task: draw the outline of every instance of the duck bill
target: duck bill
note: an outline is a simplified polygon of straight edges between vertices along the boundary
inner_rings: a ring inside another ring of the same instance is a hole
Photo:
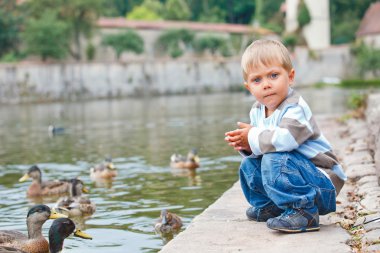
[[[194,158],[194,160],[196,163],[200,163],[200,159],[199,156],[196,155]]]
[[[89,189],[85,187],[83,187],[82,190],[83,193],[89,193]]]
[[[29,179],[31,177],[27,174],[23,175],[19,180],[19,182],[23,182]]]
[[[116,169],[115,168],[114,164],[113,163],[109,163],[111,164],[108,164],[108,168],[112,170]]]
[[[79,237],[83,239],[88,239],[92,240],[92,237],[86,233],[85,233],[82,231],[78,229],[74,232],[74,236]]]
[[[63,214],[59,213],[53,208],[52,210],[51,208],[51,216],[50,214],[49,219],[65,218],[68,218],[68,216]],[[67,208],[66,210],[68,211]]]

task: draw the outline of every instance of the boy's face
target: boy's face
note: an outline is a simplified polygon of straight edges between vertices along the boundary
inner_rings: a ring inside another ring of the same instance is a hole
[[[248,71],[247,76],[247,80],[244,84],[248,91],[262,104],[266,107],[267,116],[271,115],[276,109],[284,100],[287,96],[288,92],[288,89],[293,82],[295,73],[294,68],[289,72],[279,65],[273,65],[269,66],[261,65]]]

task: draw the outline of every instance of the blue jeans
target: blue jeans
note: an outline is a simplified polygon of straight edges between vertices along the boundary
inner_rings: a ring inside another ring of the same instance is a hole
[[[336,211],[336,195],[335,188],[331,181],[320,171],[316,167],[311,161],[301,154],[295,151],[287,152],[268,153],[258,158],[244,158],[239,169],[241,186],[244,194],[248,202],[256,208],[262,208],[266,206],[274,204],[282,209],[293,208],[303,208],[308,209],[316,205],[321,215]]]

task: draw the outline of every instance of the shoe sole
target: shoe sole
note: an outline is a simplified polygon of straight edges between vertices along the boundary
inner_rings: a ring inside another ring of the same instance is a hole
[[[320,229],[320,227],[314,227],[306,228],[294,229],[278,228],[272,228],[268,227],[271,229],[287,233],[293,233],[310,232],[319,231]]]

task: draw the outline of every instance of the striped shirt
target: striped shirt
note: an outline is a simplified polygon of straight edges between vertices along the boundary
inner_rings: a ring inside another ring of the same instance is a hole
[[[249,130],[248,141],[253,154],[248,155],[241,151],[242,156],[255,158],[266,153],[275,152],[283,152],[296,150],[308,158],[319,168],[327,169],[326,171],[336,187],[337,193],[343,185],[343,181],[348,179],[332,150],[331,146],[319,129],[308,105],[302,97],[294,89],[289,88],[288,96],[272,114],[268,117],[265,116],[265,106],[257,102],[253,106],[250,112],[250,123],[253,127]],[[339,187],[336,186],[335,180],[339,181]]]

